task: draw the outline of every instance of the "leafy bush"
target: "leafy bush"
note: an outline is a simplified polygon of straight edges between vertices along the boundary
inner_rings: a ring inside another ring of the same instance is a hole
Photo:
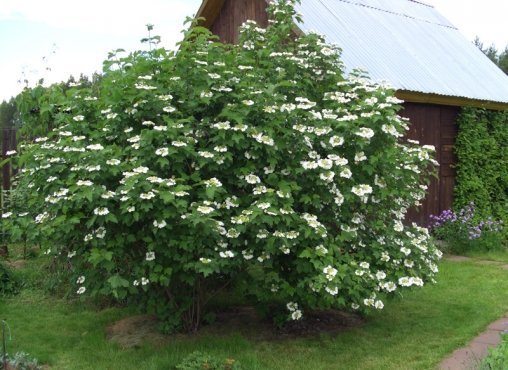
[[[240,370],[241,368],[238,362],[233,359],[220,360],[209,355],[196,351],[191,354],[183,360],[180,364],[176,366],[176,369],[181,370],[201,370],[205,369],[210,370]]]
[[[485,220],[481,220],[476,213],[476,205],[472,202],[457,212],[450,210],[445,210],[439,216],[431,215],[431,229],[434,236],[441,240],[446,241],[450,252],[457,253],[461,253],[467,251],[486,251],[500,249],[504,248],[503,225],[503,221],[496,221],[489,217]]]
[[[0,295],[2,297],[15,295],[19,293],[21,287],[21,283],[18,279],[7,266],[0,262]]]
[[[489,350],[489,354],[482,362],[480,366],[480,370],[504,370],[508,368],[508,334],[505,334],[500,345],[499,346]]]
[[[20,163],[23,167],[18,189],[27,189],[29,209],[42,211],[25,216],[38,231],[37,237],[55,257],[72,262],[77,294],[108,295],[141,303],[167,320],[166,330],[197,330],[212,296],[234,282],[241,282],[246,294],[261,303],[284,302],[284,319],[300,320],[303,309],[382,309],[384,296],[412,286],[420,286],[434,278],[440,253],[431,243],[426,229],[402,224],[408,209],[423,200],[432,162],[432,147],[399,142],[409,125],[396,114],[400,107],[390,88],[373,83],[359,70],[344,78],[339,49],[313,33],[295,39],[293,32],[294,2],[278,1],[270,5],[271,25],[265,30],[248,21],[242,28],[240,45],[223,45],[204,28],[194,26],[187,30],[177,53],[158,48],[126,55],[114,52],[104,64],[104,73],[97,92],[78,86],[61,97],[51,89],[55,130],[21,148]],[[3,215],[7,222],[18,219],[19,215]]]
[[[466,206],[472,200],[476,205],[478,215],[483,218],[491,217],[508,223],[508,116],[508,112],[504,111],[499,112],[465,107],[458,119],[459,131],[455,147],[458,158],[456,184],[454,192],[455,198],[454,207],[458,209]],[[508,236],[505,230],[505,238]]]
[[[29,356],[29,354],[22,352],[18,352],[12,357],[8,357],[7,361],[9,366],[8,369],[19,370],[39,370],[43,367],[38,364],[38,360]]]

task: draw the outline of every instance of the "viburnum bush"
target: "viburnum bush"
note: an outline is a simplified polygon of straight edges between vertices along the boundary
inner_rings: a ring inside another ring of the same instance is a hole
[[[423,285],[434,278],[440,253],[430,241],[427,229],[403,224],[407,210],[423,199],[432,165],[432,148],[401,140],[409,124],[397,115],[400,101],[393,96],[393,89],[371,82],[361,70],[345,76],[339,50],[317,34],[293,35],[294,1],[276,1],[269,6],[270,24],[265,30],[248,21],[242,26],[239,45],[223,45],[202,27],[190,27],[176,53],[161,48],[136,52],[124,57],[114,53],[104,64],[104,73],[97,92],[76,86],[59,98],[52,132],[24,146],[19,157],[23,167],[18,189],[29,189],[29,209],[43,209],[42,213],[25,215],[35,222],[39,237],[55,257],[72,263],[77,294],[109,295],[142,303],[165,318],[169,329],[196,330],[202,321],[210,298],[232,283],[263,306],[278,302],[286,319],[298,320],[306,310],[335,308],[359,310],[383,309],[383,298],[404,288]]]

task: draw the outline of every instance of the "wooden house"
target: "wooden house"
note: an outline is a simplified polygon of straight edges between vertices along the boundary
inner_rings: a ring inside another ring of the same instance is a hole
[[[347,71],[359,67],[365,69],[373,79],[387,81],[397,89],[397,97],[404,100],[402,115],[410,119],[411,127],[407,137],[435,147],[439,164],[439,178],[432,181],[426,200],[418,212],[412,212],[409,218],[425,226],[431,214],[437,214],[452,206],[456,158],[454,154],[454,142],[458,132],[457,117],[462,107],[469,106],[498,110],[508,109],[508,77],[432,6],[415,0],[302,0],[297,9],[303,16],[304,24],[295,24],[301,32],[314,31],[324,35],[327,40],[342,47],[342,58]],[[268,27],[268,17],[266,11],[268,0],[204,0],[197,14],[198,17],[204,17],[203,25],[220,37],[223,42],[234,43],[238,41],[239,27],[248,19],[254,20],[262,27]]]

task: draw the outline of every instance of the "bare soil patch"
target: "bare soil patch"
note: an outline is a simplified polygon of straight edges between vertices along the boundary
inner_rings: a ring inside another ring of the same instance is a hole
[[[140,347],[145,341],[159,346],[175,338],[187,338],[208,335],[227,335],[239,333],[248,338],[253,340],[272,341],[317,336],[325,333],[332,335],[362,326],[364,321],[359,315],[333,310],[308,312],[301,320],[290,322],[282,328],[275,327],[271,321],[260,317],[253,307],[235,307],[217,313],[215,321],[211,324],[203,326],[198,333],[188,334],[164,335],[159,332],[159,322],[155,316],[147,315],[137,315],[115,322],[107,328],[107,338],[123,348]]]

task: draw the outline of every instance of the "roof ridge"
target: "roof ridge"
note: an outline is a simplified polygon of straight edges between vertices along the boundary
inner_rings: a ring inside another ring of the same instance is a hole
[[[416,0],[408,0],[408,1],[420,4],[428,7],[435,8],[434,5],[429,4],[422,1]]]
[[[419,18],[402,13],[399,13],[392,11],[365,4],[355,0],[336,0],[358,6],[380,11],[387,13],[412,19],[447,28],[458,30],[459,29],[452,25],[448,25],[436,22],[432,22],[425,19]],[[424,3],[418,0],[406,0],[415,3],[422,5],[427,6],[433,9],[436,9],[432,6]],[[330,11],[323,0],[318,0],[324,7]]]

